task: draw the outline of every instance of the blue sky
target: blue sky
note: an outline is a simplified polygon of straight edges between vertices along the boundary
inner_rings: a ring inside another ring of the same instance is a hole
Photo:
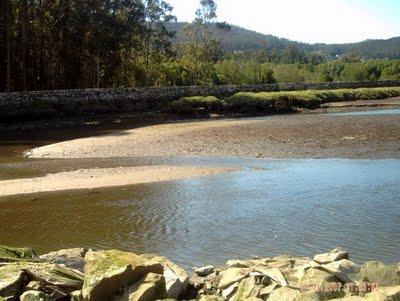
[[[400,0],[244,0],[216,0],[218,7],[218,19],[236,25],[263,33],[270,34],[294,40],[312,43],[320,42],[331,43],[357,42],[362,40],[379,38],[383,39],[395,36],[400,36]],[[199,5],[200,0],[166,0],[175,8],[174,13],[180,21],[191,21],[194,17],[194,12]]]

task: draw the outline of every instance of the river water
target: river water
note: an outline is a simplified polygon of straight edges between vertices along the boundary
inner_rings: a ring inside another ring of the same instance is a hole
[[[161,254],[186,267],[208,264],[220,264],[231,258],[247,258],[255,255],[267,257],[285,253],[308,256],[340,246],[349,250],[353,260],[360,261],[375,259],[390,263],[400,261],[400,160],[391,159],[383,160],[310,159],[282,160],[271,159],[205,158],[201,159],[181,158],[164,159],[156,158],[127,158],[71,160],[27,160],[17,156],[3,157],[6,152],[18,153],[26,146],[18,146],[24,139],[2,144],[3,159],[0,163],[0,179],[37,176],[52,172],[81,168],[123,166],[166,163],[173,164],[200,164],[233,165],[243,167],[241,172],[210,177],[114,188],[48,193],[0,198],[0,244],[34,247],[40,253],[63,248],[73,247],[116,248],[129,251]],[[46,144],[48,140],[36,143]]]

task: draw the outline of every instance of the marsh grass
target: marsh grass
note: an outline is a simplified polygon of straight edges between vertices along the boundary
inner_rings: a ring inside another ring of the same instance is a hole
[[[400,87],[395,87],[391,88],[367,88],[349,89],[327,90],[284,91],[280,92],[262,92],[258,93],[248,92],[240,92],[228,98],[225,102],[225,108],[227,111],[243,113],[262,113],[287,111],[294,107],[298,107],[311,109],[316,108],[323,103],[332,102],[376,99],[384,99],[392,97],[400,96]]]
[[[171,112],[181,114],[207,113],[216,112],[222,110],[223,106],[223,102],[215,96],[195,96],[193,97],[185,97],[178,100],[172,102],[170,106]]]

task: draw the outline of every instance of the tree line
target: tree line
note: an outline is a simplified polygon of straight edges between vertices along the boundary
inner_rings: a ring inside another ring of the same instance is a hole
[[[175,33],[171,24],[176,24],[172,6],[164,0],[90,0],[86,1],[74,0],[47,1],[43,0],[2,0],[0,4],[0,91],[18,91],[54,89],[160,86],[169,85],[260,84],[278,82],[306,82],[400,79],[400,60],[363,60],[355,54],[332,60],[317,52],[307,52],[292,46],[279,50],[274,49],[244,50],[224,50],[221,40],[232,29],[228,24],[216,22],[217,8],[214,0],[200,0],[195,20],[182,29],[186,39],[177,43],[174,39]]]

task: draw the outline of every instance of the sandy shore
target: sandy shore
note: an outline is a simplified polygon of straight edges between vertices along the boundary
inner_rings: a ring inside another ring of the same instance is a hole
[[[0,181],[0,196],[5,196],[43,192],[83,189],[88,189],[104,187],[112,187],[154,182],[177,180],[181,179],[215,175],[221,173],[232,172],[238,169],[226,167],[205,167],[183,166],[143,166],[139,167],[127,167],[81,170],[49,174],[43,177],[11,180]]]
[[[188,156],[294,158],[400,158],[400,115],[338,116],[323,114],[298,114],[296,115],[280,115],[257,119],[218,120],[190,122],[149,126],[131,130],[120,131],[111,134],[68,141],[33,149],[26,155],[36,158],[97,158],[145,156]]]

